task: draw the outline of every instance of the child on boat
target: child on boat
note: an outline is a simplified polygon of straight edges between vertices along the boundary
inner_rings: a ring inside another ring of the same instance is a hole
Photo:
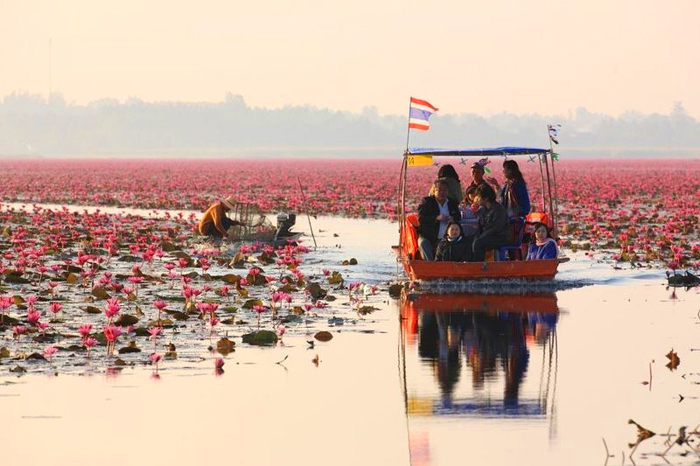
[[[556,241],[550,237],[549,228],[543,223],[537,223],[535,226],[534,233],[535,239],[530,244],[528,249],[527,260],[555,259],[558,254]]]
[[[471,248],[471,244],[464,236],[460,223],[452,221],[450,221],[447,226],[446,236],[438,244],[435,261],[453,261],[462,262],[466,260],[467,254],[467,249]]]
[[[229,237],[228,230],[231,226],[242,225],[242,223],[228,218],[225,213],[234,209],[235,200],[231,195],[225,199],[210,206],[199,221],[198,228],[198,232],[202,235],[214,238],[225,238]]]

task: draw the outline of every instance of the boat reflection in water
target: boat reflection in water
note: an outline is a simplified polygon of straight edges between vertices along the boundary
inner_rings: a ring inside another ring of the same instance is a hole
[[[455,294],[450,295],[420,294],[405,296],[401,301],[401,318],[400,366],[408,419],[412,465],[436,464],[435,457],[450,458],[448,452],[431,452],[431,446],[446,422],[451,422],[447,435],[454,438],[463,426],[466,434],[474,427],[474,419],[486,419],[512,423],[516,419],[523,419],[545,426],[551,438],[556,436],[555,407],[557,356],[556,326],[559,316],[556,294],[517,295]]]

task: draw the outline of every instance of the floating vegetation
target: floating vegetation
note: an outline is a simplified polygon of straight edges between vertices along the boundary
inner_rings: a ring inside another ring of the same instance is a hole
[[[45,370],[69,372],[83,369],[115,371],[127,365],[150,364],[155,374],[172,360],[193,361],[211,358],[218,373],[223,373],[223,358],[233,357],[238,337],[243,345],[275,346],[287,332],[315,334],[321,342],[333,337],[321,328],[335,325],[335,313],[346,312],[364,314],[376,308],[363,303],[378,289],[357,281],[346,286],[340,272],[325,270],[316,277],[303,271],[303,259],[308,250],[303,245],[289,244],[276,248],[264,243],[212,246],[191,234],[196,218],[169,214],[147,217],[94,212],[44,208],[18,209],[0,206],[0,223],[4,226],[0,239],[0,374],[20,374]],[[350,295],[352,308],[330,307],[331,292]]]

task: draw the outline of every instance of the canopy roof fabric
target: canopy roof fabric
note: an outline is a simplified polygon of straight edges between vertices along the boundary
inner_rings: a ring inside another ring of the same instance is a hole
[[[421,155],[444,156],[477,156],[481,157],[488,156],[505,156],[528,155],[546,153],[549,149],[524,147],[499,147],[495,148],[467,149],[450,149],[428,148],[409,148],[407,155]]]

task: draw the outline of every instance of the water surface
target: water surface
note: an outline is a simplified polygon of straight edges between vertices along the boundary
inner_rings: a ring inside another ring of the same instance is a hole
[[[252,348],[241,344],[227,359],[224,373],[216,376],[210,358],[163,365],[156,378],[151,367],[128,367],[110,375],[102,367],[78,370],[79,375],[45,374],[7,377],[8,363],[1,365],[0,408],[6,428],[3,464],[177,464],[223,460],[233,464],[373,464],[392,465],[503,464],[604,464],[604,437],[613,455],[608,464],[629,463],[629,443],[637,438],[629,418],[660,434],[684,425],[692,430],[700,421],[700,327],[698,290],[666,290],[661,271],[614,271],[611,265],[576,256],[561,268],[561,280],[584,280],[592,285],[532,296],[461,295],[449,307],[428,303],[407,316],[407,303],[389,299],[385,291],[372,302],[379,311],[334,329],[334,340],[307,348],[313,334],[300,331],[274,348]],[[347,279],[386,285],[398,272],[390,248],[397,236],[396,224],[378,220],[354,220],[323,217],[312,219],[320,249],[306,256],[304,267],[340,270]],[[642,444],[633,457],[637,464],[666,464],[656,454],[666,449],[659,435]],[[685,447],[676,447],[666,457],[672,464],[690,464],[698,458]],[[665,367],[671,347],[682,361],[674,372]],[[360,265],[342,267],[342,261],[354,257]],[[305,217],[299,216],[297,229],[308,230]]]

